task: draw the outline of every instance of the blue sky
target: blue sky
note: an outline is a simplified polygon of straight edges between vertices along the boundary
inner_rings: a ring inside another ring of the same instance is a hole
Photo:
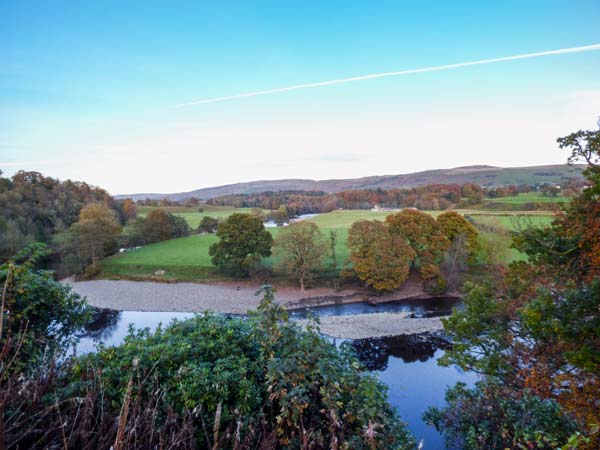
[[[574,129],[593,127],[600,112],[600,50],[371,80],[186,107],[176,105],[204,99],[375,73],[413,69],[600,43],[600,1],[568,1],[276,2],[116,2],[0,1],[0,169],[9,175],[19,169],[36,170],[61,178],[82,179],[116,193],[181,191],[207,186],[259,179],[292,178],[340,178],[399,173],[470,164],[513,166],[564,162],[566,155],[556,149],[555,138]]]

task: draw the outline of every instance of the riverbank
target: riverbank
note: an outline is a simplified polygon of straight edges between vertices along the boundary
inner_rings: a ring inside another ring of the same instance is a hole
[[[122,280],[98,280],[79,282],[65,280],[77,293],[87,298],[88,303],[95,307],[122,311],[198,313],[210,310],[221,313],[244,314],[257,308],[263,295],[255,295],[261,286],[249,282],[243,283],[215,283],[211,284],[138,282]],[[347,315],[327,315],[320,318],[320,332],[333,337],[354,339],[422,333],[442,330],[440,318],[408,318],[414,315],[409,312],[373,312]],[[338,292],[328,288],[317,288],[304,292],[294,287],[284,286],[277,288],[275,301],[291,311],[299,311],[309,308],[345,305],[361,302],[380,304],[402,300],[410,301],[419,299],[425,301],[440,300],[428,297],[416,281],[410,280],[398,291],[373,297],[371,292],[361,289],[346,289]],[[308,325],[309,321],[301,318],[297,321],[303,325]]]
[[[173,312],[202,312],[208,310],[225,313],[244,314],[258,306],[262,297],[256,294],[261,285],[249,282],[230,282],[205,284],[195,283],[159,283],[147,281],[112,280],[74,281],[70,279],[64,281],[72,286],[74,291],[85,297],[91,305],[100,308],[134,311]],[[416,279],[409,279],[400,289],[387,294],[375,295],[371,292],[360,288],[349,288],[338,291],[328,288],[315,288],[302,292],[297,288],[289,286],[277,286],[275,297],[276,301],[287,309],[300,309],[310,307],[347,304],[366,301],[375,304],[404,300],[427,299],[432,298],[422,290],[421,283]],[[445,296],[456,298],[457,294]]]
[[[416,334],[434,332],[443,330],[443,325],[439,317],[431,318],[410,318],[411,313],[373,313],[371,314],[361,314],[342,316],[334,316],[322,317],[317,325],[321,333],[335,338],[354,339],[363,339],[370,338]],[[302,326],[307,326],[314,323],[308,320],[303,319],[298,321]]]
[[[174,312],[203,312],[207,310],[224,313],[243,314],[258,307],[262,296],[256,294],[261,285],[246,282],[201,284],[197,283],[160,283],[144,281],[112,280],[97,280],[77,282],[72,280],[64,280],[79,294],[87,298],[88,303],[95,307],[131,311]],[[340,304],[350,301],[362,301],[356,290],[344,290],[337,292],[328,288],[316,288],[303,293],[299,289],[288,287],[279,287],[276,291],[276,301],[285,307],[298,308],[316,304]]]

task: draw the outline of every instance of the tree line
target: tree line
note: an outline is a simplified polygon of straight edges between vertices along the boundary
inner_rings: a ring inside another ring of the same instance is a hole
[[[480,205],[497,198],[514,196],[533,191],[538,191],[547,196],[554,197],[563,192],[568,196],[574,195],[581,189],[581,183],[569,181],[562,188],[555,185],[542,185],[538,186],[518,185],[495,187],[484,187],[474,184],[434,184],[406,189],[360,189],[344,191],[336,193],[327,193],[320,191],[283,191],[252,194],[232,194],[211,199],[206,203],[217,206],[230,206],[238,208],[250,208],[255,207],[270,210],[285,208],[291,216],[314,213],[325,213],[340,209],[370,209],[376,207],[392,209],[415,208],[422,210],[446,210],[452,208],[466,208]],[[534,210],[548,205],[531,202],[531,204],[519,207]],[[505,209],[511,206],[503,203]]]
[[[128,212],[103,189],[80,182],[68,180],[64,181],[44,176],[38,172],[19,171],[10,178],[3,177],[0,170],[0,262],[25,246],[36,241],[50,244],[56,234],[64,231],[77,221],[82,208],[91,203],[103,204],[115,212],[116,219],[123,224],[128,218]]]
[[[464,270],[467,264],[474,262],[479,251],[478,232],[463,216],[454,212],[443,213],[436,220],[431,215],[415,210],[408,209],[388,216],[384,222],[363,220],[355,222],[350,228],[347,245],[350,250],[349,265],[341,272],[345,278],[358,278],[368,287],[378,291],[390,291],[401,287],[411,273],[419,275],[426,291],[434,295],[442,295],[449,289],[457,289],[459,271]],[[266,229],[259,216],[251,214],[234,213],[216,227],[218,241],[210,247],[209,253],[215,266],[225,274],[240,277],[261,274],[262,259],[274,255],[275,259],[275,270],[298,280],[302,292],[310,280],[326,271],[326,260],[330,261],[332,271],[337,277],[338,263],[335,252],[337,236],[333,231],[326,237],[315,223],[308,221],[295,222],[282,229],[275,240]]]
[[[0,176],[0,263],[34,241],[46,244],[50,251],[45,254],[44,265],[58,271],[59,275],[82,274],[93,276],[99,272],[98,261],[124,247],[132,247],[189,235],[191,231],[185,219],[161,210],[153,210],[145,217],[138,217],[136,203],[130,199],[116,200],[104,190],[86,183],[68,180],[63,181],[34,172],[19,171],[10,178]],[[209,225],[210,230],[216,225]]]

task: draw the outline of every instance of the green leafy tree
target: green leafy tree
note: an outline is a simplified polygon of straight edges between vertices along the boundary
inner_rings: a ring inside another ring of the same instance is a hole
[[[589,186],[584,192],[584,196],[591,198],[600,196],[600,119],[598,119],[598,130],[579,130],[566,136],[557,139],[560,148],[570,150],[571,154],[568,159],[569,164],[574,164],[578,162],[585,162],[587,166],[583,173],[589,182]]]
[[[252,267],[258,263],[262,257],[270,256],[273,239],[271,235],[265,228],[261,220],[250,214],[235,213],[219,224],[216,234],[220,241],[210,246],[209,251],[213,264],[222,272],[234,276],[248,276]]]
[[[182,237],[189,236],[191,230],[187,220],[183,217],[171,213],[169,218],[171,223],[172,231],[172,238],[178,238]]]
[[[301,291],[305,291],[305,283],[313,277],[316,272],[323,269],[323,261],[326,255],[327,247],[317,225],[312,222],[302,221],[291,224],[281,231],[274,243],[273,253],[278,259],[277,268],[285,273],[293,276],[297,278],[300,284]]]
[[[212,233],[216,232],[217,228],[219,224],[219,220],[216,218],[208,216],[204,216],[201,220],[198,227],[197,231],[201,234]]]
[[[290,218],[289,212],[285,206],[280,206],[279,209],[271,213],[271,217],[277,226],[283,226]]]

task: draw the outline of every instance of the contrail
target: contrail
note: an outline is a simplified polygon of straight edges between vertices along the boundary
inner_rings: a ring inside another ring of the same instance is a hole
[[[371,74],[346,78],[325,81],[301,84],[284,87],[213,98],[199,100],[175,105],[175,107],[186,107],[204,104],[215,103],[248,97],[252,97],[311,88],[340,84],[379,78],[401,76],[421,73],[442,71],[472,66],[496,63],[517,60],[536,58],[546,56],[568,54],[600,50],[600,43],[584,46],[567,48],[531,53],[488,59],[422,68]]]

